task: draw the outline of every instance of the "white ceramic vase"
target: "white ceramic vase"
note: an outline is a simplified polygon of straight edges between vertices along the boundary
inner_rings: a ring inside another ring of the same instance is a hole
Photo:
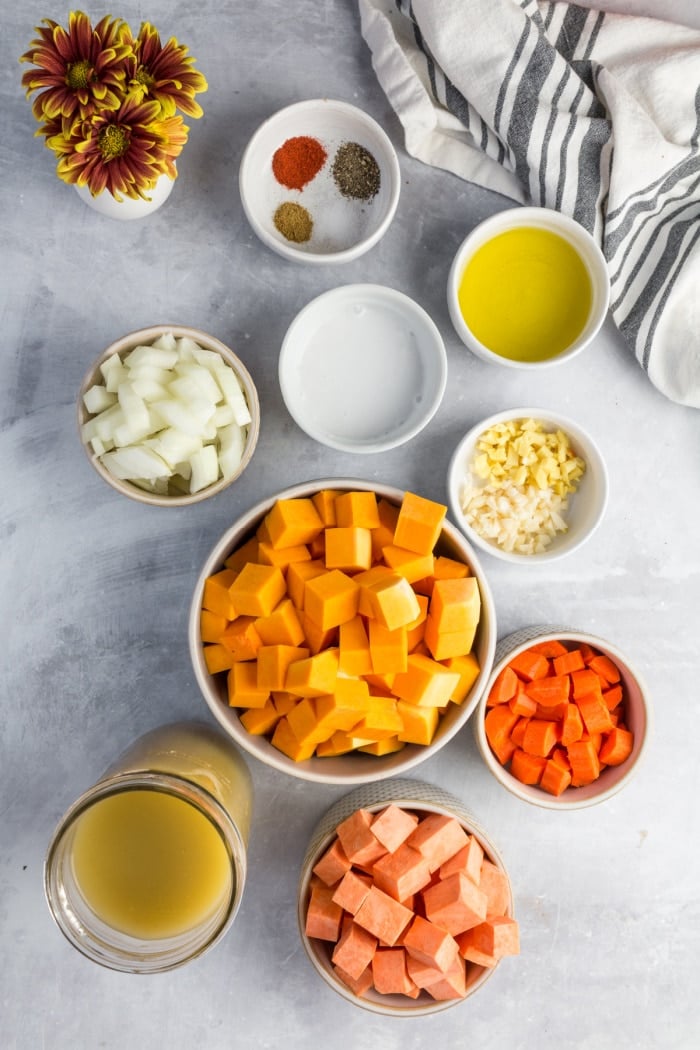
[[[168,199],[173,187],[173,181],[168,175],[162,174],[149,194],[150,200],[136,199],[124,197],[119,202],[106,190],[96,196],[92,195],[87,187],[75,186],[76,191],[83,201],[96,211],[108,217],[121,220],[130,220],[146,217],[158,209]]]

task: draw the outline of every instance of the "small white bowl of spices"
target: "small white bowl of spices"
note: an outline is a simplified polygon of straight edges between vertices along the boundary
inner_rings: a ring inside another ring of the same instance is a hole
[[[448,467],[448,498],[454,521],[474,545],[499,559],[520,564],[555,560],[576,550],[598,528],[607,504],[608,478],[604,460],[593,438],[574,421],[544,409],[527,407],[497,413],[474,426],[457,445]]]
[[[243,209],[255,233],[268,247],[287,259],[314,264],[349,262],[359,257],[376,244],[388,229],[397,208],[400,188],[400,169],[395,151],[385,132],[367,113],[345,102],[325,99],[313,99],[292,104],[267,119],[253,135],[243,155],[238,178]]]

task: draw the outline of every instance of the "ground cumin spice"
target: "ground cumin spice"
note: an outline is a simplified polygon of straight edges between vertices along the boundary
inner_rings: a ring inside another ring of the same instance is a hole
[[[380,169],[374,156],[364,147],[356,142],[345,142],[337,150],[331,170],[336,184],[341,194],[348,198],[367,201],[373,198],[379,190],[381,182]]]
[[[319,141],[309,136],[296,136],[286,140],[274,153],[272,161],[273,173],[278,182],[290,189],[300,190],[312,180],[322,168],[327,158],[326,151]]]
[[[313,221],[307,209],[295,202],[284,202],[278,206],[273,217],[274,224],[278,231],[288,240],[295,243],[304,243],[310,239],[313,227]]]

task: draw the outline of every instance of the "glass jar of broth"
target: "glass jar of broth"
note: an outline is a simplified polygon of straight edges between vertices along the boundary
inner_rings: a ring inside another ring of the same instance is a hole
[[[203,723],[179,722],[155,729],[136,740],[72,806],[62,818],[49,845],[45,867],[45,891],[52,916],[68,940],[87,957],[109,968],[134,973],[153,973],[172,969],[202,954],[221,938],[233,921],[241,902],[246,874],[246,851],[252,811],[252,782],[245,760],[232,742],[220,732]]]

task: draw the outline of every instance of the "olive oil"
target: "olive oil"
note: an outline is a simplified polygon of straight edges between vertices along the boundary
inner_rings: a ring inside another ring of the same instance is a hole
[[[466,323],[479,342],[498,355],[515,361],[538,362],[557,356],[573,345],[585,328],[593,302],[592,283],[584,262],[574,247],[560,235],[544,228],[524,226],[498,234],[481,246],[467,264],[461,278],[458,294],[460,309]]]

